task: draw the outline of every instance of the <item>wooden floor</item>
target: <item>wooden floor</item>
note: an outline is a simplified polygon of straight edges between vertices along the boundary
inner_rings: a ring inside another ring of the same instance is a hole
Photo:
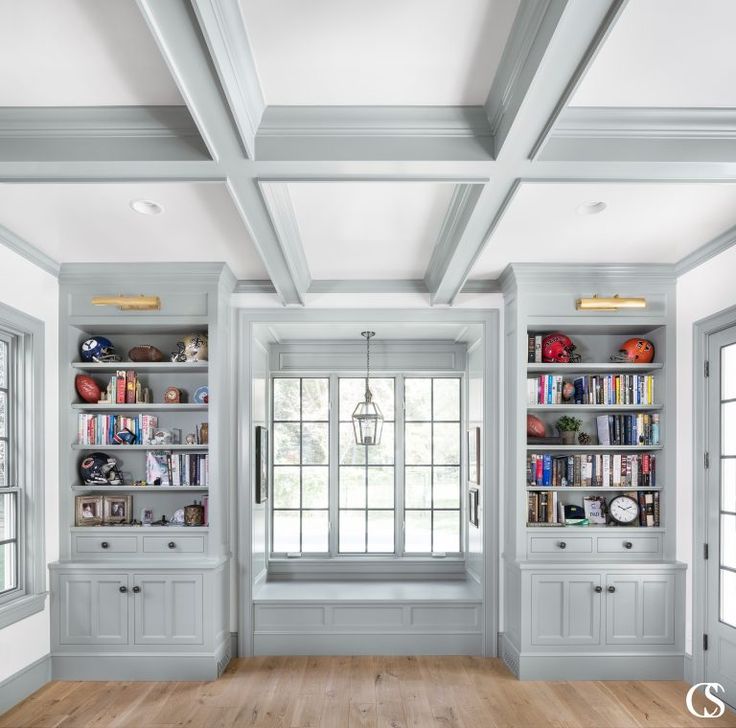
[[[106,727],[127,726],[133,728],[183,726],[202,728],[228,728],[236,726],[379,728],[540,728],[547,725],[557,728],[620,728],[631,726],[674,728],[681,726],[736,726],[736,715],[730,712],[717,720],[694,719],[685,708],[686,683],[678,682],[518,682],[498,660],[467,657],[260,657],[233,661],[221,679],[210,683],[52,682],[0,718],[1,728]]]

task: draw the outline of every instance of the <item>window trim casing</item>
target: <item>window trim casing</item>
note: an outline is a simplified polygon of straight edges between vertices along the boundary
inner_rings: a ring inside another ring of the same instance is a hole
[[[44,381],[45,353],[44,346],[45,326],[43,322],[0,302],[0,330],[9,336],[13,343],[11,350],[11,369],[19,385],[12,388],[8,404],[11,417],[11,441],[18,444],[10,460],[10,474],[17,479],[17,498],[18,586],[0,597],[0,629],[44,610],[46,596],[45,525],[44,514],[45,454],[43,448],[43,439],[45,416]]]
[[[308,553],[296,558],[273,551],[273,501],[268,504],[267,565],[268,573],[289,575],[310,573],[324,574],[325,567],[330,563],[330,569],[344,570],[347,574],[356,567],[364,579],[368,573],[417,576],[420,572],[431,578],[444,575],[450,578],[465,574],[467,543],[466,506],[463,492],[466,464],[465,439],[463,435],[467,411],[467,373],[463,370],[442,369],[432,370],[398,370],[391,368],[375,370],[375,378],[395,378],[395,459],[395,534],[401,533],[401,539],[395,541],[395,553],[338,553],[337,546],[338,523],[333,522],[333,494],[337,504],[339,456],[339,378],[360,378],[361,373],[350,369],[270,371],[268,377],[268,421],[272,424],[273,380],[277,378],[328,378],[330,398],[330,482],[333,483],[333,467],[335,487],[330,489],[329,504],[330,552],[323,554]],[[460,383],[460,513],[460,552],[448,553],[441,557],[419,553],[404,551],[404,481],[405,477],[404,450],[404,431],[405,421],[403,410],[404,382],[408,378],[457,378]],[[269,468],[273,469],[273,450]],[[333,423],[337,434],[333,437]],[[336,509],[334,518],[340,517]],[[273,449],[273,437],[269,444]],[[333,453],[333,439],[336,445]]]

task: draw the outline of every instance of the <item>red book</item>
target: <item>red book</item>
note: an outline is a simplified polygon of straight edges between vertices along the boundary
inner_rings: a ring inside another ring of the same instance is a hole
[[[125,403],[126,399],[126,372],[122,370],[121,371],[117,371],[116,376],[117,380],[116,385],[116,404],[121,404]]]
[[[131,370],[126,372],[126,387],[125,402],[129,404],[135,404],[136,390],[136,376],[135,371]]]

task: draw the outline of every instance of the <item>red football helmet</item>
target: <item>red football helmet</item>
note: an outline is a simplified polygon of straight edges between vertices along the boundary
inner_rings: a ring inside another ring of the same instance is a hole
[[[655,351],[653,343],[649,340],[637,338],[631,338],[624,342],[619,349],[619,351],[611,356],[611,361],[638,363],[652,363]]]
[[[574,353],[576,348],[570,338],[559,332],[546,335],[542,343],[542,361],[548,363],[565,363],[576,362],[580,360],[580,356]]]

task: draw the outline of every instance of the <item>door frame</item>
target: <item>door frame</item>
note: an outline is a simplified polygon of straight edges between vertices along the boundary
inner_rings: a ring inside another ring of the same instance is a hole
[[[705,656],[701,637],[706,631],[707,598],[706,581],[707,564],[704,558],[703,545],[706,541],[708,515],[705,485],[706,473],[704,458],[708,428],[708,384],[710,377],[705,377],[705,364],[707,360],[710,337],[736,325],[736,305],[694,322],[693,328],[693,346],[694,356],[693,379],[693,533],[692,556],[692,671],[684,677],[692,683],[705,681]]]

